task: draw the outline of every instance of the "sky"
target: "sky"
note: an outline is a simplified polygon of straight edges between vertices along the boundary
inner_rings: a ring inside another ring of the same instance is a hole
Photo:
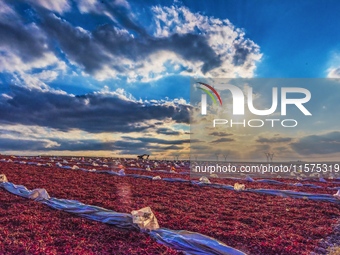
[[[0,0],[0,153],[24,155],[129,156],[146,153],[155,158],[189,157],[190,145],[190,115],[195,109],[190,103],[190,83],[192,79],[243,78],[340,78],[340,35],[338,31],[340,4],[337,0],[284,1],[272,0],[157,1],[97,0],[32,0],[20,1]],[[263,152],[274,152],[278,160],[314,158],[338,158],[340,151],[340,132],[336,114],[339,110],[340,85],[314,85],[312,95],[317,95],[311,106],[321,116],[328,116],[323,125],[315,127],[309,122],[296,132],[277,129],[271,132],[249,132],[247,140],[240,140],[231,130],[214,135],[224,136],[225,148],[231,152],[230,157],[236,160],[263,156]],[[246,148],[250,148],[244,155],[240,155]],[[323,94],[323,101],[317,98]]]

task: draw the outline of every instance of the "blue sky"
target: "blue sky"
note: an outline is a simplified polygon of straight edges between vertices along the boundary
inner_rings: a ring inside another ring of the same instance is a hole
[[[130,156],[141,153],[148,153],[160,157],[178,154],[188,155],[190,144],[190,78],[340,78],[340,35],[336,25],[340,23],[340,3],[335,0],[286,1],[254,0],[187,1],[67,0],[42,0],[18,1],[0,0],[0,149],[3,153],[20,154],[47,154],[112,156],[123,155]],[[311,146],[313,138],[318,142],[332,138],[338,145],[340,133],[336,124],[334,128],[301,131],[298,135],[279,133],[283,137],[290,136],[286,143],[276,147],[263,141],[264,134],[253,134],[253,147],[262,146],[264,150],[289,150],[284,156],[299,158],[307,155],[303,145]],[[333,156],[340,152],[340,145],[333,146],[331,150],[326,150]],[[333,87],[328,91],[337,94],[340,88]],[[323,92],[326,88],[317,88],[314,93]]]

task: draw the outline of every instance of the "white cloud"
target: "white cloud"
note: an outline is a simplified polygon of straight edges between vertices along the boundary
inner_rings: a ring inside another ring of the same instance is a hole
[[[76,0],[78,8],[81,13],[89,13],[91,12],[99,14],[103,14],[107,16],[113,20],[115,20],[113,16],[111,14],[107,9],[105,5],[99,1],[95,0]],[[127,9],[131,9],[129,3],[125,0],[115,0],[110,2],[109,6],[110,5],[121,7],[123,7]]]
[[[67,94],[65,91],[59,90],[52,88],[41,79],[37,77],[34,75],[28,74],[24,72],[20,72],[20,73],[13,74],[13,76],[12,83],[17,86],[23,86],[30,89],[35,89],[39,90],[43,92],[50,92],[58,94]]]
[[[328,78],[340,78],[340,67],[336,68],[332,68],[328,69],[327,79]]]
[[[1,0],[0,1],[0,20],[3,21],[11,20],[13,18],[17,18],[18,16],[14,10],[9,6],[6,4]]]
[[[93,93],[96,95],[102,95],[109,96],[107,95],[114,96],[115,96],[123,100],[128,101],[136,101],[136,99],[130,93],[126,92],[123,88],[119,88],[114,91],[111,91],[109,87],[106,85],[99,91]]]
[[[332,52],[331,57],[328,62],[328,69],[326,70],[327,76],[327,78],[340,78],[340,53],[338,52]]]
[[[55,32],[63,53],[67,56],[69,64],[74,65],[83,71],[84,76],[89,74],[100,81],[112,78],[119,79],[125,79],[130,83],[138,81],[145,82],[154,81],[173,74],[200,77],[253,77],[257,62],[262,58],[259,46],[245,37],[245,33],[240,29],[234,27],[229,21],[194,13],[185,7],[163,7],[157,6],[152,8],[155,32],[151,35],[146,35],[145,29],[137,23],[134,15],[127,1],[121,0],[105,3],[95,0],[77,0],[76,3],[81,13],[95,13],[108,16],[113,20],[119,16],[121,28],[96,30],[92,32],[80,27],[73,27],[70,23],[52,15],[49,23],[57,26],[43,30],[33,23],[25,25],[17,21],[16,27],[26,36],[30,35],[31,44],[35,46],[40,54],[29,53],[28,47],[12,38],[15,44],[9,43],[0,47],[0,72],[9,72],[26,79],[26,83],[34,87],[47,88],[47,83],[56,79],[61,74],[66,72],[67,65],[57,57],[48,46],[51,39],[50,32]],[[40,0],[36,1],[30,0],[34,4],[55,12],[62,13],[70,10],[70,3],[66,0],[57,1],[47,0]],[[117,49],[122,43],[127,43],[132,49],[115,50],[109,47],[110,43],[116,43]],[[75,41],[82,43],[89,54],[85,56],[78,52]],[[46,69],[39,73],[35,73],[28,77],[33,69]],[[7,4],[8,13],[16,14]],[[67,36],[63,32],[74,33],[74,36]],[[156,48],[151,50],[154,42]],[[135,36],[141,37],[140,42]],[[118,36],[121,40],[115,40]],[[98,56],[92,52],[98,52]]]
[[[0,47],[0,51],[2,56],[0,59],[0,72],[22,72],[29,71],[35,68],[43,68],[50,65],[57,64],[58,60],[53,53],[46,53],[40,58],[35,59],[30,61],[24,61],[20,56],[15,53],[17,52],[12,51],[9,49],[4,47]]]
[[[40,80],[48,82],[50,82],[54,80],[58,77],[58,72],[50,70],[45,70],[35,75],[34,76]]]
[[[96,12],[97,13],[101,10],[101,6],[99,4],[97,0],[78,0],[77,3],[79,11],[82,13]]]
[[[175,74],[200,77],[253,77],[256,66],[256,62],[260,60],[262,56],[259,46],[245,37],[245,33],[240,29],[236,28],[227,20],[223,20],[191,12],[187,7],[163,7],[157,6],[152,8],[153,17],[155,24],[154,39],[143,38],[150,43],[149,47],[153,47],[152,43],[156,42],[157,51],[147,50],[148,53],[138,52],[145,46],[136,42],[131,44],[132,50],[128,53],[123,50],[117,52],[111,49],[103,48],[101,44],[92,39],[91,32],[84,29],[78,29],[77,33],[82,34],[91,41],[91,46],[97,47],[101,54],[111,61],[102,61],[95,70],[90,72],[97,80],[101,81],[112,78],[118,79],[126,78],[129,83],[138,81],[147,82],[157,80],[163,77]],[[131,9],[126,1],[115,1],[108,5],[94,0],[78,0],[77,5],[81,13],[91,12],[108,16],[114,21],[117,14],[114,10],[113,7]],[[129,20],[128,24],[124,29],[112,28],[114,32],[110,30],[105,38],[108,42],[117,43],[116,39],[109,39],[111,33],[117,34],[113,38],[122,37],[129,43],[137,40],[131,30],[143,31],[144,28],[134,23],[133,12],[123,18]],[[184,47],[180,50],[169,47],[174,35],[187,36],[184,40],[179,39],[174,47]],[[202,56],[198,56],[200,50],[193,49],[197,39],[210,53],[204,52]],[[83,69],[88,63],[79,63],[71,59],[69,61]],[[137,52],[135,58],[131,57],[131,52]],[[190,44],[190,35],[196,36]],[[138,59],[139,54],[146,55]],[[191,47],[186,51],[185,47]],[[203,56],[208,56],[208,60]]]
[[[157,6],[152,9],[154,13],[155,17],[156,30],[154,35],[158,37],[168,37],[174,34],[189,34],[187,33],[201,34],[206,38],[210,46],[220,58],[223,61],[221,65],[205,74],[200,71],[200,66],[203,64],[198,62],[184,63],[191,72],[183,72],[183,74],[192,75],[196,75],[206,77],[252,77],[256,67],[256,62],[260,60],[262,56],[259,46],[249,39],[245,38],[245,33],[240,29],[234,27],[229,20],[223,20],[212,17],[205,16],[199,13],[192,13],[187,7],[163,7]]]
[[[60,13],[61,14],[70,10],[71,8],[70,4],[69,4],[68,0],[29,0],[32,4],[37,5],[38,5],[51,11]]]
[[[0,45],[0,72],[12,73],[14,82],[21,86],[26,85],[32,88],[49,89],[48,85],[44,83],[56,79],[59,74],[65,72],[67,68],[66,63],[57,58],[53,52],[48,49],[47,42],[48,38],[36,24],[32,23],[25,25],[21,23],[20,18],[7,25],[6,29],[11,31],[11,33],[5,41]],[[43,69],[40,73],[31,74],[34,69]],[[5,9],[9,9],[8,5]],[[45,69],[54,69],[52,70],[47,70]]]
[[[1,96],[7,99],[12,99],[13,97],[8,95],[4,93],[2,93]]]
[[[249,39],[245,38],[245,33],[240,29],[236,28],[227,20],[222,20],[197,13],[192,13],[187,7],[162,7],[156,6],[151,9],[154,15],[155,29],[153,36],[166,39],[175,34],[183,35],[186,34],[199,34],[205,37],[209,45],[222,62],[219,66],[205,73],[202,72],[202,68],[205,63],[199,59],[187,59],[173,51],[165,49],[157,51],[140,60],[132,60],[122,56],[117,56],[108,54],[112,59],[112,66],[106,64],[94,73],[94,77],[101,81],[111,78],[126,77],[128,82],[134,82],[138,81],[147,82],[153,81],[169,75],[176,74],[200,77],[211,77],[215,78],[222,77],[253,77],[256,66],[256,62],[260,60],[262,56],[259,46]],[[117,63],[124,69],[123,73],[116,70],[113,65]],[[95,1],[81,1],[83,5],[95,4]],[[128,30],[124,30],[125,35],[128,34]]]

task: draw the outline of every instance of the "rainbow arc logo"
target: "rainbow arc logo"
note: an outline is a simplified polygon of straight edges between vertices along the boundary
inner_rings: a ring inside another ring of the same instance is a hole
[[[219,94],[218,93],[212,86],[202,82],[196,82],[199,84],[204,87],[199,87],[197,88],[205,92],[207,94],[202,94],[201,98],[202,110],[201,114],[206,116],[207,96],[205,95],[209,95],[213,102],[213,104],[217,104],[216,97],[222,107],[222,100]],[[215,94],[216,98],[214,96]]]

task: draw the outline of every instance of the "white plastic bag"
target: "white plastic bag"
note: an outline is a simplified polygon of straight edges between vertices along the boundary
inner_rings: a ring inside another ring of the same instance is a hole
[[[338,199],[340,199],[340,189],[339,189],[336,194],[332,195],[334,196]]]
[[[146,207],[139,210],[135,210],[131,212],[133,219],[133,223],[137,224],[140,228],[142,230],[154,230],[159,228],[159,224],[150,207]]]
[[[240,191],[245,190],[245,185],[243,184],[235,183],[234,186],[234,190],[236,191]]]
[[[46,190],[44,189],[38,189],[40,188],[32,190],[28,197],[30,199],[37,200],[37,201],[45,199],[50,199],[50,197]]]
[[[0,183],[7,182],[8,182],[7,178],[5,174],[0,174]]]
[[[151,179],[154,180],[161,180],[161,177],[159,176],[155,176]]]
[[[203,176],[198,180],[202,183],[209,184],[211,183],[209,179],[207,177]]]

